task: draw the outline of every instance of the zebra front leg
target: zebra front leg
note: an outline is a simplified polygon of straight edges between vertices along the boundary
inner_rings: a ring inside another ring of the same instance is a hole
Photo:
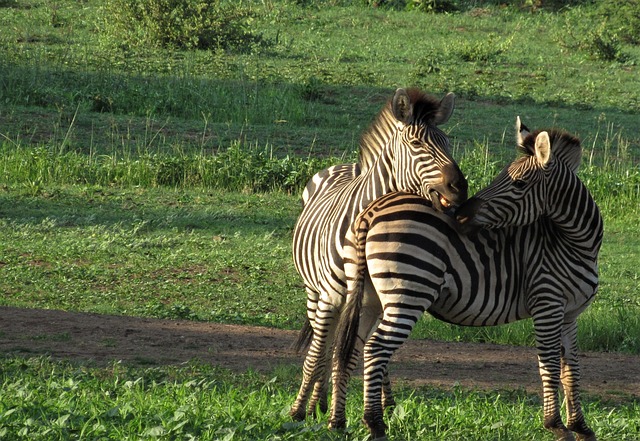
[[[596,441],[595,433],[588,426],[585,420],[581,404],[579,391],[580,371],[577,350],[577,323],[575,319],[567,324],[563,327],[562,343],[563,351],[561,380],[565,394],[567,415],[567,427],[576,434],[576,439],[582,441]]]
[[[564,316],[564,306],[561,302],[552,301],[548,296],[537,302],[532,311],[541,380],[543,387],[543,423],[545,428],[554,434],[556,441],[575,441],[573,434],[564,424],[561,417],[558,393],[561,370],[561,333]]]

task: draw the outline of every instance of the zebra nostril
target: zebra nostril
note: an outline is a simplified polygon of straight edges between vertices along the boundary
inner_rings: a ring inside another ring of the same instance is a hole
[[[446,185],[448,190],[453,194],[457,195],[459,199],[463,202],[467,199],[467,191],[468,187],[467,183],[465,179],[449,181]]]

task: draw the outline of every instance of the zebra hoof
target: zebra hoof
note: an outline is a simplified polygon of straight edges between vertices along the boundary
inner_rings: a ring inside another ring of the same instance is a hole
[[[583,420],[582,422],[569,425],[568,429],[575,433],[575,439],[578,441],[597,441],[595,434],[586,424]]]
[[[375,441],[387,441],[386,430],[386,425],[383,424],[377,425],[374,427],[370,427],[370,435],[372,440]]]
[[[576,441],[574,434],[567,430],[562,430],[564,431],[557,430],[559,431],[553,431],[555,436],[555,441]]]
[[[290,417],[295,421],[304,421],[306,417],[306,413],[304,409],[296,408],[292,408],[289,412]]]
[[[334,431],[341,431],[345,429],[346,427],[346,419],[330,419],[329,422],[328,426],[329,430]]]

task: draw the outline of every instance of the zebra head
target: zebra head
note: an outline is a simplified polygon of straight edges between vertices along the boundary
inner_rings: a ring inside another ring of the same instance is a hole
[[[470,232],[479,228],[491,229],[512,226],[522,226],[530,224],[544,216],[553,218],[555,210],[566,209],[567,200],[566,193],[570,191],[569,180],[577,179],[575,172],[580,165],[581,151],[580,141],[571,135],[558,130],[530,132],[518,117],[516,121],[517,141],[517,150],[522,155],[505,167],[491,183],[463,204],[457,212],[456,217],[464,232]]]
[[[455,96],[449,92],[440,102],[415,89],[398,89],[392,100],[392,112],[396,119],[397,135],[393,160],[394,173],[398,190],[413,191],[432,201],[435,208],[442,210],[459,205],[467,199],[467,181],[451,155],[449,139],[437,126],[446,123],[453,112]]]
[[[450,153],[449,138],[437,126],[446,123],[453,112],[455,97],[453,93],[449,93],[441,101],[415,88],[397,90],[372,126],[363,136],[360,152],[360,164],[363,172],[372,167],[386,168],[391,177],[391,190],[416,193],[432,201],[435,208],[443,211],[451,206],[456,206],[467,200],[467,181]],[[385,156],[386,160],[375,162],[380,156]]]

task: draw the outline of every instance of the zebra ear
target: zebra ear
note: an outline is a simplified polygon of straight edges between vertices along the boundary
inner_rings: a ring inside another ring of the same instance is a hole
[[[517,146],[522,147],[523,147],[523,143],[525,138],[529,135],[530,131],[524,124],[522,124],[519,116],[517,116],[516,119],[516,136]]]
[[[407,124],[410,122],[413,114],[413,105],[411,102],[410,98],[405,89],[399,88],[395,93],[392,102],[392,111],[396,119]]]
[[[440,101],[440,105],[434,119],[434,124],[439,125],[443,124],[447,122],[451,116],[454,110],[455,104],[455,96],[452,92],[448,92],[443,99]]]
[[[547,165],[551,157],[551,148],[549,134],[545,131],[538,134],[535,140],[535,151],[536,157],[540,165],[544,167]]]

